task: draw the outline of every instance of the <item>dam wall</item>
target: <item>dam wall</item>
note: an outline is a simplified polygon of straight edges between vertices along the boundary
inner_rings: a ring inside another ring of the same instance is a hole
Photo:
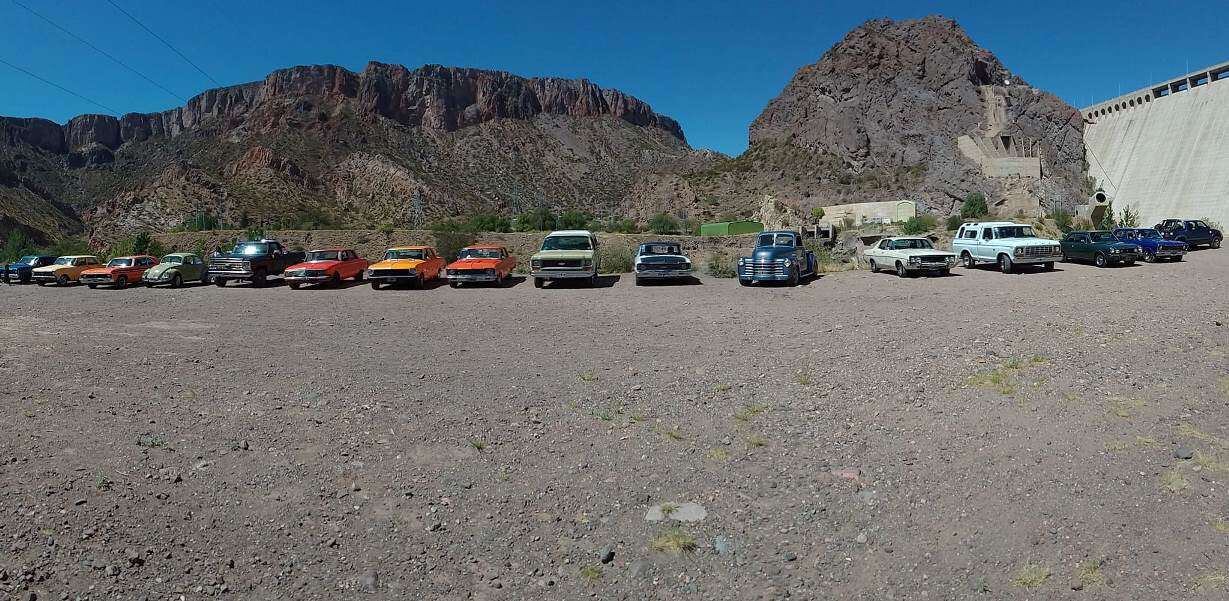
[[[1084,134],[1090,173],[1111,197],[1117,213],[1126,205],[1140,212],[1140,225],[1151,226],[1165,218],[1207,218],[1229,228],[1229,65],[1228,61],[1081,109],[1086,124]]]

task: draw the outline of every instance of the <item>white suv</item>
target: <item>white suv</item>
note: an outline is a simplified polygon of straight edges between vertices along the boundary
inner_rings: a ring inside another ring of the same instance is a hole
[[[971,268],[980,263],[995,263],[1003,273],[1012,273],[1018,264],[1039,264],[1046,270],[1052,269],[1055,261],[1062,259],[1062,251],[1058,241],[1036,237],[1032,225],[1007,222],[964,223],[957,232],[952,244],[952,249],[960,258],[965,267]]]

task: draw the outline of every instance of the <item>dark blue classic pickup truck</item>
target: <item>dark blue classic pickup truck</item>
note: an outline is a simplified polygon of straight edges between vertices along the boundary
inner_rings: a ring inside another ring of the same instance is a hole
[[[757,282],[784,282],[791,286],[796,286],[802,279],[815,276],[817,271],[817,262],[814,253],[804,247],[800,236],[796,231],[764,231],[758,235],[756,245],[750,257],[742,257],[738,260],[737,271],[740,284],[747,286]]]
[[[1196,247],[1205,245],[1214,248],[1219,248],[1223,239],[1223,234],[1218,230],[1209,226],[1206,222],[1199,220],[1167,219],[1155,226],[1156,230],[1160,232],[1164,238],[1184,242],[1192,249]]]

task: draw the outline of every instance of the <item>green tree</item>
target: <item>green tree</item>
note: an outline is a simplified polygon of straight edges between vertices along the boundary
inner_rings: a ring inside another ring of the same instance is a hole
[[[1105,210],[1099,223],[1095,224],[1098,229],[1109,230],[1115,227],[1116,222],[1112,200],[1106,203]]]
[[[547,231],[555,229],[557,225],[557,219],[553,212],[549,209],[545,207],[540,207],[531,211],[521,214],[517,216],[514,224],[516,231]]]
[[[1118,225],[1121,227],[1127,227],[1132,228],[1139,227],[1139,216],[1138,212],[1133,210],[1130,206],[1127,206],[1122,209],[1120,216]]]
[[[679,228],[679,223],[674,217],[664,212],[655,215],[648,221],[648,229],[655,234],[669,234],[676,233]]]
[[[901,226],[901,232],[906,235],[919,235],[933,230],[937,224],[937,218],[932,215],[926,214],[922,214],[910,218]]]
[[[946,229],[949,231],[954,231],[958,229],[963,222],[963,218],[957,214],[953,214],[948,217],[946,221]]]
[[[511,231],[512,225],[509,219],[501,215],[486,213],[479,213],[470,217],[468,221],[468,225],[471,231],[478,232],[497,232],[501,233]]]
[[[965,219],[976,219],[988,215],[989,211],[985,195],[979,192],[974,192],[967,195],[964,200],[961,209],[961,217]]]
[[[15,228],[10,231],[5,243],[0,251],[0,262],[7,263],[12,262],[27,254],[31,254],[30,241],[25,231],[19,228]]]
[[[561,214],[558,221],[558,227],[562,229],[585,229],[588,225],[591,219],[588,215],[582,212],[574,210],[568,210]]]
[[[1056,208],[1050,212],[1049,218],[1053,220],[1056,226],[1061,232],[1066,233],[1072,231],[1073,227],[1073,219],[1072,214],[1061,208]]]
[[[811,211],[811,215],[812,219],[816,220],[820,220],[824,218],[825,212],[823,207],[813,207]]]

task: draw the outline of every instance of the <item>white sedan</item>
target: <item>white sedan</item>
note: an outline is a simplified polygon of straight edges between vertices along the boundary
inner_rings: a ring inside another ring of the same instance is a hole
[[[958,259],[954,253],[936,249],[930,239],[923,237],[890,237],[881,240],[865,250],[864,255],[872,272],[883,270],[894,270],[899,277],[907,277],[917,272],[925,272],[937,275],[948,275]]]

